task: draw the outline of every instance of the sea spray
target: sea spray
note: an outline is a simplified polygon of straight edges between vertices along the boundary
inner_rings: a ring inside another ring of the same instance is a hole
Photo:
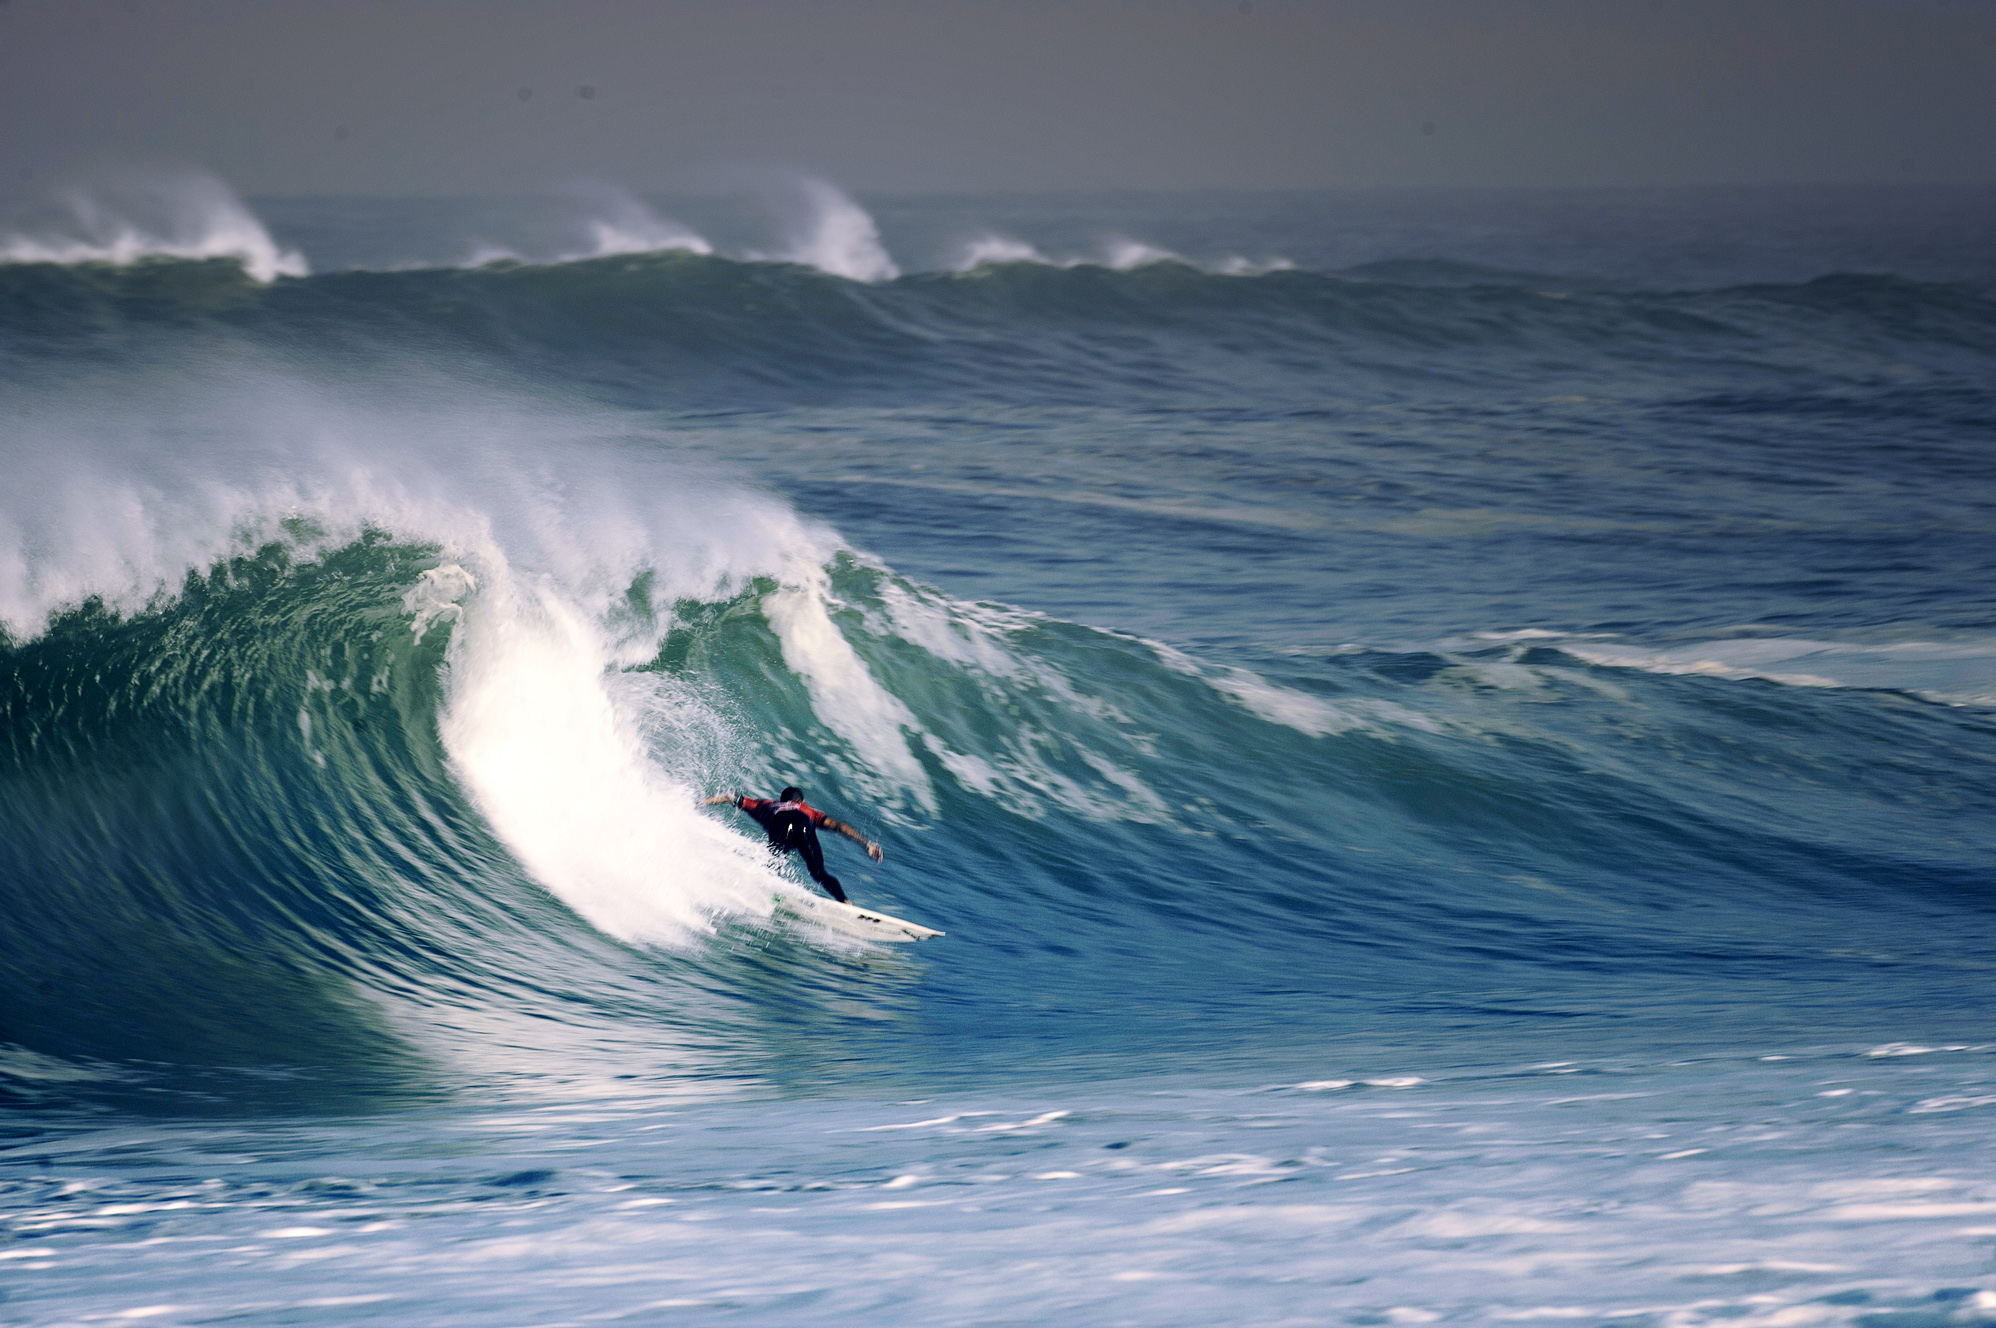
[[[717,252],[252,280],[237,259],[0,264],[0,589],[0,1083],[14,1144],[0,1165],[11,1319],[283,1319],[358,1312],[385,1323],[744,1313],[760,1322],[984,1323],[996,1318],[1469,1322],[1491,1319],[1970,1324],[1987,1315],[1990,916],[1989,433],[1996,321],[1980,268],[1931,240],[1981,204],[1882,198],[1859,246],[1817,242],[1827,195],[1807,193],[1779,263],[1762,263],[1770,202],[1580,199],[1615,220],[1488,241],[1515,194],[1381,202],[1354,239],[1351,200],[880,200],[895,252],[998,227],[1063,260],[1136,235],[1198,263],[1003,263],[868,282],[736,255],[755,241],[686,208]],[[804,883],[739,814],[698,797],[792,784],[885,847],[883,863],[828,835],[826,859],[857,900],[947,932],[923,947],[836,946],[764,906]],[[441,210],[448,239],[535,233],[492,209]],[[326,236],[373,203],[272,204]],[[1305,270],[1217,275],[1226,255],[1314,254]],[[1596,279],[1531,275],[1550,253]]]
[[[881,244],[878,228],[871,216],[847,194],[823,179],[807,177],[793,181],[795,196],[786,247],[769,254],[750,254],[804,264],[833,275],[865,283],[896,278],[901,272]]]
[[[67,189],[7,220],[0,232],[0,263],[106,263],[126,266],[149,258],[236,258],[255,281],[270,283],[280,276],[305,277],[310,271],[303,254],[277,244],[264,226],[221,181],[207,174],[130,173]]]
[[[1021,262],[1045,264],[1051,262],[1034,245],[1011,237],[995,233],[986,233],[961,242],[949,264],[950,271],[969,272],[986,265]]]
[[[639,736],[639,717],[658,697],[620,706],[611,689],[619,669],[650,659],[658,643],[611,611],[639,579],[658,597],[646,614],[667,621],[676,598],[722,594],[769,565],[797,567],[808,583],[824,539],[767,498],[641,458],[617,480],[600,471],[580,486],[553,486],[545,464],[558,451],[578,464],[592,444],[527,407],[512,415],[489,400],[430,405],[422,417],[353,410],[317,390],[269,373],[258,383],[182,384],[181,410],[156,399],[143,417],[119,419],[103,411],[86,447],[45,448],[43,429],[75,429],[77,410],[48,399],[9,439],[34,487],[16,489],[3,515],[6,625],[18,641],[35,640],[52,613],[93,598],[132,614],[168,602],[186,574],[276,540],[309,559],[377,529],[455,560],[425,571],[402,600],[417,642],[432,633],[450,638],[448,699],[440,721],[446,748],[499,835],[543,882],[613,935],[668,943],[711,927],[714,914],[767,908],[768,868],[741,837],[693,814],[694,783],[718,772],[659,769]],[[182,451],[165,465],[156,444],[163,430],[204,435],[203,452]],[[300,725],[308,749],[315,741],[308,714]]]
[[[564,253],[556,261],[567,262],[627,254],[670,252],[711,254],[714,248],[696,232],[658,214],[629,191],[600,184],[573,188],[570,194],[585,206],[590,214],[582,224],[590,243],[584,248]]]

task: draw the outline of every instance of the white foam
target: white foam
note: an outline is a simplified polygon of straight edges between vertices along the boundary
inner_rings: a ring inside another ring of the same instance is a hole
[[[1080,741],[1072,730],[1053,736],[1021,721],[995,739],[998,749],[988,757],[955,751],[932,733],[921,734],[924,745],[963,787],[1032,820],[1042,816],[1046,800],[1094,820],[1156,824],[1173,820],[1166,801],[1134,774]],[[1083,693],[1052,664],[1010,649],[1009,637],[1044,621],[1042,616],[1001,605],[965,603],[930,590],[883,579],[879,587],[887,617],[882,629],[971,675],[996,707],[1008,706],[1022,692],[1049,696],[1064,710],[1128,729],[1129,717],[1109,701]],[[1053,767],[1044,754],[1058,747],[1069,751],[1115,792],[1106,797]]]
[[[1866,1222],[1951,1219],[1996,1215],[1996,1202],[1914,1203],[1878,1203],[1843,1205],[1824,1210],[1818,1215],[1820,1220],[1834,1222]]]
[[[668,252],[686,252],[703,255],[711,254],[714,248],[699,234],[675,221],[661,216],[630,192],[606,185],[572,191],[590,205],[595,213],[582,224],[590,242],[586,248],[561,254],[556,261],[566,262],[629,254]]]
[[[250,277],[265,284],[281,276],[308,276],[309,267],[301,253],[278,246],[264,226],[221,181],[204,173],[179,175],[133,175],[64,193],[24,230],[0,236],[0,262],[73,264],[97,261],[125,266],[147,258],[238,259]]]
[[[820,555],[787,556],[780,588],[764,600],[764,612],[780,640],[786,664],[805,681],[819,717],[850,744],[871,769],[855,773],[873,776],[874,793],[891,796],[896,790],[879,782],[879,775],[913,794],[924,807],[934,809],[934,795],[926,773],[910,749],[909,736],[922,733],[922,727],[905,705],[879,684],[830,617],[832,595]]]
[[[1163,262],[1184,263],[1215,275],[1248,277],[1295,269],[1295,262],[1278,256],[1255,261],[1242,256],[1230,256],[1210,264],[1194,264],[1177,252],[1124,236],[1110,236],[1101,246],[1099,262],[1115,270],[1124,271]],[[989,230],[960,243],[946,266],[951,272],[966,273],[986,265],[1009,263],[1029,263],[1069,269],[1099,260],[1078,256],[1053,258],[1027,242]]]
[[[1496,1235],[1559,1234],[1576,1230],[1575,1223],[1546,1220],[1525,1212],[1509,1211],[1492,1205],[1478,1204],[1442,1209],[1414,1216],[1392,1228],[1394,1236],[1416,1239],[1458,1241]]]
[[[1247,669],[1230,668],[1204,679],[1216,690],[1237,700],[1252,713],[1268,722],[1288,727],[1313,737],[1322,737],[1362,727],[1362,719],[1318,697],[1273,685]]]
[[[1457,664],[1445,671],[1444,676],[1465,681],[1475,685],[1503,691],[1535,691],[1543,689],[1548,671],[1512,662],[1471,659]]]
[[[461,620],[464,600],[476,587],[476,580],[464,569],[453,563],[423,571],[418,581],[403,597],[404,611],[410,615],[416,640],[420,642],[431,625],[446,615],[452,623]]]
[[[1824,1181],[1811,1185],[1808,1190],[1809,1196],[1842,1199],[1927,1193],[1961,1188],[1963,1182],[1947,1177],[1871,1177],[1855,1180]]]
[[[1016,677],[1028,672],[1028,663],[1009,649],[1006,636],[1041,621],[1039,616],[1004,606],[969,604],[883,578],[879,589],[894,633],[945,662],[1003,677]]]
[[[1144,1224],[1142,1230],[1167,1233],[1203,1231],[1218,1227],[1264,1227],[1322,1230],[1376,1219],[1376,1211],[1369,1207],[1354,1205],[1256,1203],[1215,1205],[1186,1211]]]
[[[1252,260],[1239,256],[1230,256],[1208,269],[1218,275],[1239,276],[1259,276],[1274,272],[1295,270],[1297,265],[1291,260],[1277,257],[1260,260]]]
[[[932,734],[924,735],[925,745],[963,787],[990,799],[1025,819],[1038,819],[1044,815],[1046,802],[1098,822],[1166,823],[1173,819],[1164,800],[1134,775],[1063,733],[1058,741],[1122,795],[1109,797],[1054,768],[1042,753],[1058,745],[1050,734],[1023,726],[1004,736],[990,758],[955,752]]]
[[[1237,667],[1211,667],[1164,643],[1144,640],[1168,669],[1199,679],[1267,722],[1288,727],[1315,738],[1356,730],[1385,734],[1389,727],[1411,728],[1430,733],[1441,733],[1441,726],[1428,716],[1391,702],[1367,698],[1350,698],[1335,704],[1313,695],[1272,684],[1248,669]]]
[[[501,262],[526,262],[525,257],[517,251],[508,247],[481,240],[474,239],[464,257],[452,265],[464,269],[475,269]]]
[[[707,930],[720,911],[767,915],[775,877],[761,849],[696,810],[698,790],[654,763],[637,726],[603,683],[610,662],[601,631],[574,601],[544,581],[500,575],[452,639],[450,695],[440,730],[461,778],[491,824],[531,873],[600,929],[623,939],[667,943]]]
[[[1908,1109],[1910,1114],[1928,1114],[1950,1112],[1985,1106],[1996,1105],[1996,1095],[1971,1095],[1967,1096],[1948,1096],[1925,1099]]]
[[[951,271],[967,272],[988,264],[1020,263],[1052,264],[1050,260],[1031,244],[996,233],[986,233],[963,242],[949,265]]]
[[[836,276],[863,282],[891,280],[900,274],[881,242],[876,222],[857,202],[825,180],[806,177],[793,182],[804,209],[792,226],[785,249],[770,254],[750,253],[750,258],[770,258],[804,264]]]
[[[1184,262],[1184,258],[1172,251],[1124,236],[1112,236],[1103,244],[1106,265],[1118,271],[1128,270],[1163,262]]]
[[[1617,643],[1564,641],[1557,648],[1576,658],[1599,666],[1629,668],[1659,674],[1705,676],[1736,680],[1757,679],[1797,687],[1880,689],[1907,692],[1946,704],[1982,706],[1996,704],[1996,640],[1864,642],[1778,637],[1740,637],[1691,645],[1656,648]]]

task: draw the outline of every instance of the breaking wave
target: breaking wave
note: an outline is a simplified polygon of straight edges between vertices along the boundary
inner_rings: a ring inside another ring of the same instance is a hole
[[[264,226],[225,185],[211,176],[198,175],[134,176],[109,185],[69,190],[16,218],[0,239],[0,263],[105,263],[123,266],[154,258],[235,260],[252,280],[266,285],[280,276],[305,277],[310,269],[302,253],[278,246]]]
[[[1692,543],[1715,522],[1786,538],[1797,512],[1758,498],[1799,480],[1834,491],[1809,520],[1839,538],[1876,471],[1869,443],[1832,454],[1822,436],[1874,415],[1935,434],[1923,474],[1977,476],[1996,304],[1978,287],[1867,276],[1677,293],[1577,290],[1451,264],[1230,276],[1171,260],[1052,264],[994,237],[963,271],[899,274],[856,204],[808,189],[805,220],[782,255],[731,259],[629,198],[590,203],[605,227],[573,261],[310,275],[219,194],[122,255],[116,227],[0,265],[0,381],[10,397],[0,509],[0,991],[9,1091],[66,1093],[78,1081],[149,1091],[195,1067],[274,1093],[298,1073],[347,1090],[649,1069],[687,1081],[771,1072],[801,1044],[838,1048],[813,1074],[971,1073],[981,1057],[1038,1065],[1035,1030],[1057,1018],[1061,1055],[1116,1057],[1278,1026],[1303,1039],[1411,1008],[1633,1018],[1658,982],[1783,992],[1785,974],[1872,963],[1971,972],[1937,919],[1983,907],[1989,796],[1964,779],[1935,794],[1931,773],[1986,761],[1991,652],[1971,621],[1947,634],[1613,626],[1495,630],[1504,613],[1466,591],[1441,640],[1282,646],[1223,625],[1171,641],[943,593],[714,457],[788,448],[802,471],[836,451],[826,424],[871,436],[935,406],[977,454],[945,476],[890,437],[866,461],[974,577],[1008,555],[962,537],[957,505],[1003,500],[1007,523],[1079,560],[1074,513],[1111,513],[1132,540],[1210,539],[1211,560],[1253,570],[1279,620],[1338,545],[1341,595],[1385,585],[1432,619],[1442,579],[1398,581],[1363,561],[1381,547],[1530,533],[1598,552],[1652,526]],[[849,953],[776,920],[775,899],[803,883],[703,794],[789,782],[885,842],[887,862],[835,864],[857,898],[966,937],[946,966]],[[1449,498],[1447,439],[1466,389],[1499,382],[1478,420],[1542,431],[1478,480],[1530,490],[1625,441],[1619,422],[1646,411],[1639,458],[1577,498],[1498,509]],[[1766,443],[1749,502],[1701,486],[1725,448],[1684,457],[1679,420],[1829,422]],[[1261,477],[1186,497],[1138,482],[1185,466],[1236,477],[1292,442]],[[1071,442],[1046,424],[1116,410],[1068,482]],[[878,495],[827,459],[817,479],[857,506]],[[1695,520],[1664,522],[1678,474],[1692,474]],[[1865,798],[1821,796],[1859,752]],[[725,416],[724,449],[688,441]],[[1718,613],[1705,563],[1684,574]],[[1354,449],[1324,461],[1331,420]]]

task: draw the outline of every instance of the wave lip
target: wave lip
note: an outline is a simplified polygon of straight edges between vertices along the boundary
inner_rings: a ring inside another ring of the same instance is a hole
[[[28,229],[0,237],[0,262],[71,264],[98,262],[125,267],[148,258],[237,259],[252,279],[267,285],[280,276],[307,277],[311,269],[300,251],[280,247],[260,220],[220,181],[203,173],[184,177],[143,179],[67,193],[27,221]]]
[[[868,283],[894,280],[902,273],[882,243],[875,219],[852,198],[825,180],[805,177],[795,183],[805,210],[792,228],[786,247],[773,253],[747,253],[749,259],[788,261],[812,267],[831,275]]]
[[[591,245],[587,249],[563,254],[555,261],[566,262],[633,254],[675,252],[711,255],[714,247],[697,232],[655,212],[626,190],[602,187],[581,191],[598,212],[583,224]]]

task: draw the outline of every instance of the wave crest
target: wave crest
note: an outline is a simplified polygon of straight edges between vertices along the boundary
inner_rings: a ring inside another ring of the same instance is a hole
[[[0,237],[0,262],[72,264],[95,262],[126,266],[148,258],[237,259],[253,279],[266,285],[280,276],[306,277],[311,269],[300,251],[279,246],[262,223],[222,182],[204,173],[172,177],[142,177],[65,193],[19,223],[25,228]]]
[[[750,258],[771,258],[803,264],[833,275],[861,282],[888,281],[900,276],[900,269],[883,246],[875,219],[851,197],[824,180],[804,177],[795,185],[803,210],[794,220],[786,247],[772,254],[749,254]]]
[[[713,254],[713,246],[695,231],[657,213],[628,191],[603,186],[580,192],[595,212],[583,223],[590,247],[564,254],[556,261],[565,262],[631,254],[681,252],[703,255]]]

